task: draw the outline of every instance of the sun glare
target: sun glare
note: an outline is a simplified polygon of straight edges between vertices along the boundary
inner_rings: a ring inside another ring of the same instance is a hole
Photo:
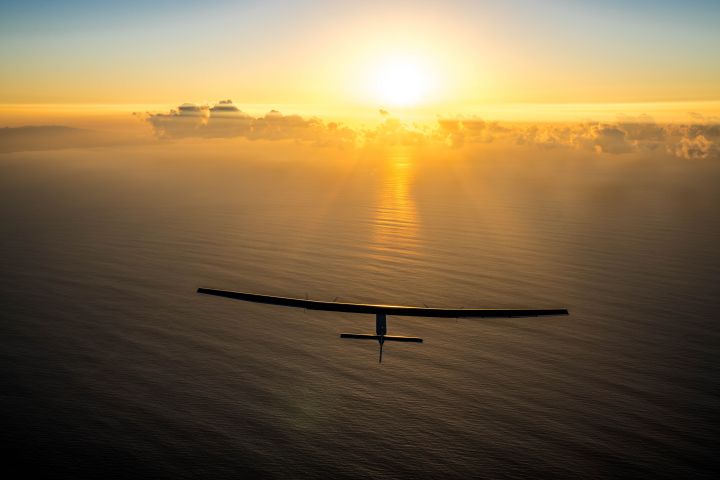
[[[402,106],[408,106],[415,105],[424,101],[431,90],[432,84],[430,73],[421,64],[407,60],[394,60],[386,63],[375,71],[374,84],[374,93],[378,100],[387,105]]]

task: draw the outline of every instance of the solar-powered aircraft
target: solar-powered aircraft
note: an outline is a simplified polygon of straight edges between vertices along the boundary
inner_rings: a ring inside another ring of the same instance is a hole
[[[339,337],[350,339],[378,340],[380,349],[379,361],[382,361],[383,346],[385,341],[422,343],[423,339],[416,337],[387,335],[387,315],[401,316],[447,318],[508,318],[568,315],[568,309],[477,309],[455,308],[437,308],[333,302],[329,302],[229,291],[204,288],[198,288],[198,293],[251,302],[315,310],[351,313],[374,314],[376,318],[376,334],[346,333],[341,333]]]

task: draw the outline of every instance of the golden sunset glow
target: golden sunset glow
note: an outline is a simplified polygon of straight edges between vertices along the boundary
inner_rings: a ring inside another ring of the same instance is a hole
[[[403,478],[491,479],[720,478],[717,446],[720,406],[720,72],[720,0],[54,0],[0,0],[0,367],[4,470],[21,472],[22,478],[121,479],[163,478],[238,479]]]
[[[2,44],[13,46],[0,53],[0,126],[57,125],[107,130],[113,134],[135,129],[134,136],[281,138],[296,135],[303,139],[322,137],[321,143],[414,143],[431,139],[454,145],[468,141],[490,142],[507,136],[512,144],[529,136],[505,125],[501,128],[478,122],[599,122],[716,123],[720,113],[720,75],[713,56],[718,34],[709,12],[669,6],[649,12],[654,22],[636,22],[639,7],[626,6],[624,15],[604,7],[566,9],[562,2],[494,6],[460,0],[433,4],[372,4],[281,2],[248,10],[238,1],[209,6],[196,1],[174,9],[171,16],[158,6],[110,7],[81,2],[70,9],[58,6],[38,12],[19,5],[0,17]],[[595,137],[595,131],[552,141],[577,146],[579,137]],[[639,133],[622,130],[631,149],[637,147]],[[678,130],[666,150],[675,151],[682,136]],[[207,29],[186,28],[200,19]],[[668,36],[667,21],[678,27]],[[314,118],[334,127],[322,129]],[[454,127],[445,120],[464,119]],[[230,99],[234,106],[216,106]],[[340,123],[353,131],[334,128]],[[199,109],[191,115],[190,104]]]

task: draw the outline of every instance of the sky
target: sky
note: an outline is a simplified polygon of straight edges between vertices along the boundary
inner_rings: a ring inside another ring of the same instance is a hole
[[[603,2],[558,0],[454,1],[230,1],[21,1],[0,1],[0,104],[129,104],[178,105],[184,102],[209,103],[230,97],[238,104],[319,105],[351,108],[356,107],[424,108],[435,113],[457,112],[474,105],[663,103],[720,101],[720,3],[714,0]]]

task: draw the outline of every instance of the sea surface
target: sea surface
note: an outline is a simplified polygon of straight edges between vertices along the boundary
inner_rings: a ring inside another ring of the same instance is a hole
[[[0,154],[0,432],[5,468],[55,478],[485,478],[489,479],[718,478],[720,428],[720,165],[712,161],[683,161],[663,155],[615,155],[489,146],[482,150],[396,147],[345,151],[281,143],[184,142],[154,145]],[[340,332],[372,333],[374,317],[253,304],[195,294],[199,286],[312,299],[444,307],[569,308],[568,317],[501,319],[435,319],[388,317],[389,334],[422,336],[424,344],[386,343],[381,365],[376,342],[338,339]]]

